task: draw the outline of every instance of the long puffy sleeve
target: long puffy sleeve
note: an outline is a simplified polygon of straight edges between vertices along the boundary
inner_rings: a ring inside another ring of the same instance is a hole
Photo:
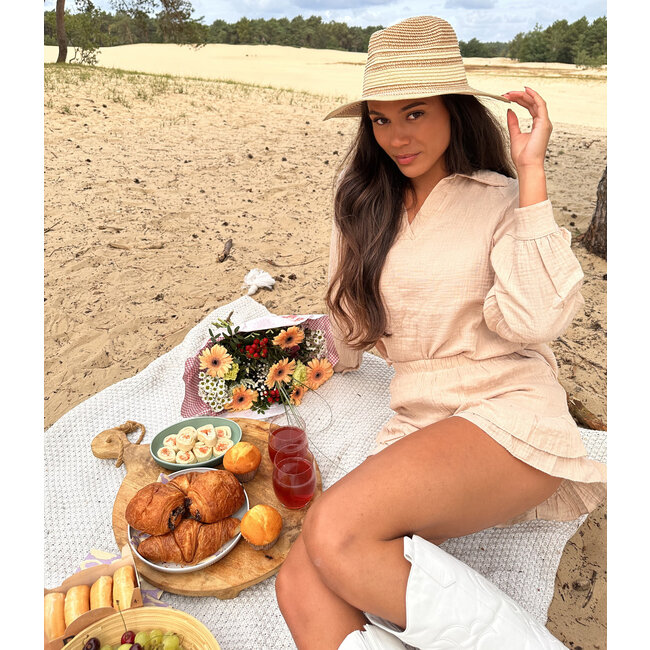
[[[584,304],[580,289],[584,275],[577,259],[571,249],[571,234],[564,228],[559,228],[554,219],[550,200],[518,209],[518,194],[509,205],[494,235],[490,259],[495,275],[495,280],[484,301],[483,314],[488,327],[506,340],[521,343],[544,343],[554,340],[566,330],[576,313]]]
[[[341,372],[344,374],[349,371],[358,369],[361,363],[362,357],[362,351],[351,348],[344,340],[340,328],[331,314],[329,314],[329,322],[339,359],[338,363],[334,367],[334,372]],[[339,231],[333,222],[330,246],[328,276],[328,286],[331,282],[335,271],[339,262]]]

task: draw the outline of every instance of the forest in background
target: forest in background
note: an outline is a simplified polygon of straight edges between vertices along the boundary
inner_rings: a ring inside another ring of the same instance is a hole
[[[209,25],[203,24],[203,18],[195,19],[185,18],[181,37],[172,39],[166,29],[164,12],[153,14],[142,11],[116,11],[112,13],[97,9],[91,2],[85,2],[86,11],[65,12],[65,26],[69,46],[89,51],[102,47],[141,43],[177,42],[199,46],[210,43],[247,44],[269,44],[298,47],[366,52],[370,35],[383,26],[357,27],[334,21],[324,22],[320,16],[262,19],[242,18],[233,24],[219,19]],[[519,33],[510,42],[481,42],[474,38],[466,42],[459,41],[462,57],[507,57],[523,62],[554,62],[575,64],[583,66],[599,66],[607,63],[607,17],[600,17],[590,23],[585,16],[572,23],[559,19],[546,28],[537,24],[532,31]],[[56,10],[44,11],[44,44],[57,46]],[[92,57],[84,61],[93,63]]]

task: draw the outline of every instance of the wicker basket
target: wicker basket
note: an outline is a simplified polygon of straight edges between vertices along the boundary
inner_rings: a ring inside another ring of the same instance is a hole
[[[207,628],[195,618],[184,612],[175,609],[149,606],[124,611],[123,616],[128,630],[136,632],[159,629],[165,632],[174,632],[181,638],[183,650],[220,650],[220,646]],[[64,646],[66,650],[81,650],[89,638],[96,637],[100,640],[101,644],[118,644],[125,629],[120,613],[109,616],[88,627],[68,644]]]

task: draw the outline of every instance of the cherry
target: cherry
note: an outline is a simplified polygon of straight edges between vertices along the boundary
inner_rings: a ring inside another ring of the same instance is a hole
[[[135,633],[132,631],[127,631],[122,635],[121,640],[121,644],[133,644],[135,640]]]

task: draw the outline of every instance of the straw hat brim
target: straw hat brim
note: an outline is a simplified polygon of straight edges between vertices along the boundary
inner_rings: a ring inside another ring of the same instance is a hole
[[[510,103],[511,101],[505,97],[477,90],[468,86],[464,89],[460,90],[456,89],[452,90],[437,90],[423,95],[421,91],[415,93],[390,95],[383,94],[379,96],[369,96],[343,105],[332,111],[322,119],[326,120],[333,118],[358,117],[362,116],[362,106],[365,101],[390,101],[412,99],[449,94],[460,94],[482,96]]]

